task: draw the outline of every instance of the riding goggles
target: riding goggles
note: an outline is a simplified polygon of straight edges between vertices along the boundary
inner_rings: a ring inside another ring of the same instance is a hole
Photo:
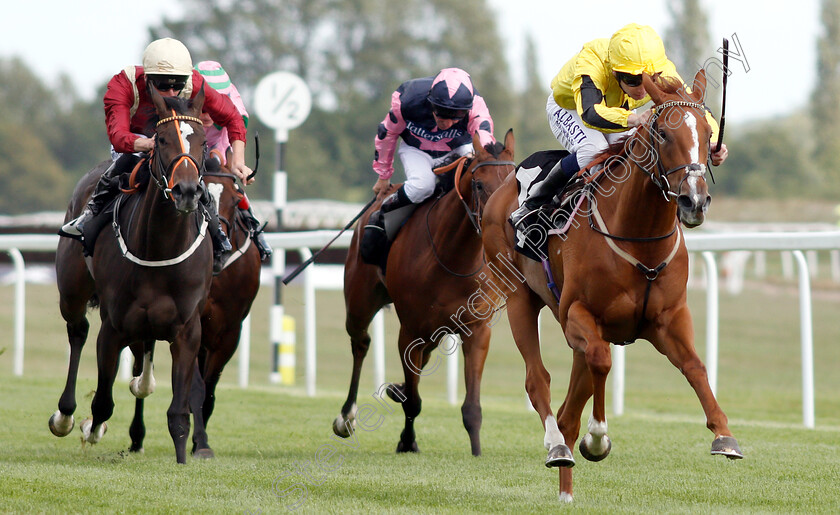
[[[448,120],[461,120],[468,114],[468,110],[458,110],[450,109],[438,106],[433,104],[432,109],[433,112],[438,118]]]
[[[642,74],[636,75],[620,72],[616,72],[616,76],[619,81],[624,83],[631,87],[637,87],[642,84]]]
[[[159,91],[164,92],[171,90],[180,91],[186,86],[186,80],[184,77],[176,76],[148,76],[148,82]]]

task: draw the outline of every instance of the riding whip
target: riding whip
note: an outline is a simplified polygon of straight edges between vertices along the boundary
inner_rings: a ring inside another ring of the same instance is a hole
[[[724,131],[725,121],[726,92],[728,75],[729,71],[728,69],[729,51],[729,42],[727,38],[723,38],[723,87],[722,99],[721,114],[719,128],[719,136],[715,151],[716,152],[720,151],[722,144]]]
[[[312,255],[309,259],[302,263],[292,272],[282,279],[282,283],[286,285],[298,275],[309,265],[314,262],[316,258],[332,244],[342,234],[354,224],[367,210],[376,200],[376,196],[373,197],[348,224],[331,240],[323,247]]]
[[[255,143],[255,165],[251,174],[247,178],[247,180],[251,180],[257,173],[259,165],[260,152],[259,147],[259,133],[255,131],[255,137],[254,135]]]

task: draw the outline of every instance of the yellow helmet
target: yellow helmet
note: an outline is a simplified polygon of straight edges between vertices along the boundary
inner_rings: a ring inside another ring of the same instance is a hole
[[[633,75],[638,75],[644,72],[652,75],[663,71],[668,62],[662,40],[652,27],[632,23],[618,30],[610,39],[608,50],[608,60],[613,71],[627,73]]]
[[[162,38],[154,41],[148,45],[144,51],[142,60],[144,71],[147,75],[165,75],[188,76],[192,74],[192,63],[190,54],[188,50],[180,41],[170,38]]]

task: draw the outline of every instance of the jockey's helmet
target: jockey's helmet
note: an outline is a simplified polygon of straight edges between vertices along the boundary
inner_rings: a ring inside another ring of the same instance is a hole
[[[474,89],[469,74],[460,68],[448,68],[440,71],[433,81],[428,97],[429,102],[436,108],[435,112],[445,118],[459,118],[464,116],[473,106]]]
[[[639,75],[645,73],[652,75],[663,71],[668,62],[662,40],[652,27],[632,23],[619,30],[611,37],[608,48],[608,58],[610,67],[613,71],[633,75]]]
[[[156,75],[181,76],[185,78],[192,74],[192,62],[190,54],[188,50],[180,41],[170,38],[164,38],[153,41],[149,44],[144,51],[142,61],[145,74],[150,75]]]

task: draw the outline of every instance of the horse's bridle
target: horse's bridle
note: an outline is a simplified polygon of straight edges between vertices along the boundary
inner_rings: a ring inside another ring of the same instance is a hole
[[[462,158],[455,173],[454,186],[459,198],[467,213],[469,219],[479,235],[481,235],[481,230],[480,226],[481,218],[481,205],[479,197],[478,186],[474,176],[477,169],[483,166],[515,166],[515,162],[511,161],[497,160],[480,162],[470,169],[471,162],[467,164],[467,158]],[[473,207],[469,206],[464,199],[459,187],[460,178],[465,167],[469,169],[472,176],[471,180],[472,198]]]
[[[202,151],[202,161],[200,162],[183,148],[183,138],[178,121],[188,121],[203,125],[201,119],[193,116],[177,114],[172,110],[173,115],[159,120],[155,126],[156,130],[160,126],[166,123],[174,122],[182,152],[173,157],[165,168],[160,158],[159,145],[159,141],[155,137],[155,145],[152,155],[152,159],[155,163],[154,167],[150,166],[150,172],[153,168],[157,168],[157,175],[151,172],[151,175],[159,189],[163,192],[164,197],[168,199],[174,185],[171,178],[167,179],[167,175],[185,160],[191,161],[198,171],[200,181],[205,169],[205,152]]]
[[[482,166],[499,165],[504,166],[506,165],[515,166],[514,161],[509,161],[495,160],[478,163],[469,171],[473,176],[471,179],[471,186],[474,207],[470,207],[463,198],[462,193],[460,191],[459,184],[464,168],[470,169],[472,162],[467,156],[463,156],[450,166],[457,166],[454,178],[454,188],[466,212],[469,219],[479,236],[481,235],[480,223],[481,221],[481,204],[479,198],[477,183],[474,177],[475,171]],[[435,203],[428,210],[426,216],[426,229],[432,251],[438,263],[445,271],[451,275],[464,278],[473,276],[482,270],[485,263],[483,256],[481,265],[474,271],[464,274],[456,272],[448,268],[443,262],[437,252],[431,232],[429,217],[434,206],[443,196],[440,196],[435,199]]]
[[[671,198],[677,198],[684,181],[689,177],[704,177],[706,170],[711,168],[704,164],[694,162],[686,164],[681,164],[666,171],[662,162],[661,157],[657,126],[657,120],[664,110],[671,107],[686,107],[696,109],[705,115],[706,105],[693,102],[672,100],[655,107],[655,111],[651,118],[648,131],[651,137],[651,144],[654,148],[656,160],[656,170],[645,170],[649,175],[653,183],[661,190],[666,201],[670,202]],[[680,170],[686,171],[675,191],[672,191],[667,177]],[[707,161],[711,159],[711,147],[707,155]]]

